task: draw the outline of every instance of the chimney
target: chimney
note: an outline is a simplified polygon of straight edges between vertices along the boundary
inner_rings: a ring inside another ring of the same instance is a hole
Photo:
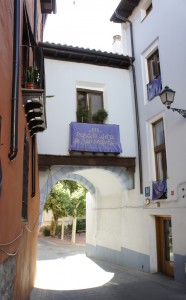
[[[113,53],[122,54],[123,54],[123,50],[122,46],[121,35],[114,35],[113,38],[113,45],[112,43],[113,47]]]

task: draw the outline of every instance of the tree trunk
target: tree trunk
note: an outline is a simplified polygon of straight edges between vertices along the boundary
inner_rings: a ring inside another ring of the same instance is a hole
[[[65,217],[62,217],[61,231],[61,240],[64,240],[64,225]]]
[[[54,237],[55,237],[56,228],[57,226],[58,220],[55,220],[54,218],[53,223],[53,227],[51,231],[51,236]]]
[[[73,218],[72,231],[72,237],[71,242],[74,243],[75,243],[76,237],[76,231],[77,217],[75,217]]]

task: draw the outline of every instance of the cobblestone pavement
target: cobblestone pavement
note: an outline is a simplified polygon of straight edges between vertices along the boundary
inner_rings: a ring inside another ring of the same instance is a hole
[[[71,245],[70,241],[60,241],[60,239],[44,238],[39,238],[38,245],[37,277],[35,286],[30,296],[30,300],[85,300],[146,300],[186,300],[186,286],[181,284],[177,283],[172,279],[160,274],[151,274],[126,268],[103,261],[88,258],[85,254],[85,248],[83,236],[80,236],[76,245]]]

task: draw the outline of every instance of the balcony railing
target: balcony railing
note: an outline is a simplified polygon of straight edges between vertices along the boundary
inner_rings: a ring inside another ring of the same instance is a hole
[[[161,75],[160,75],[153,80],[147,84],[147,94],[149,102],[151,100],[160,93],[162,88]]]
[[[70,141],[69,150],[70,152],[74,151],[79,152],[90,152],[109,153],[118,154],[122,152],[120,140],[119,125],[115,125],[111,124],[108,125],[104,124],[94,124],[84,123],[70,122]]]

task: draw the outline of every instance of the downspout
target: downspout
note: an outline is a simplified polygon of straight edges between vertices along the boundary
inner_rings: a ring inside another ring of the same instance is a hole
[[[34,37],[36,41],[37,35],[37,28],[38,14],[37,0],[34,0]]]
[[[139,118],[138,98],[137,92],[136,77],[135,68],[131,58],[131,62],[130,62],[132,70],[133,81],[133,85],[135,104],[136,123],[137,129],[137,138],[138,148],[139,166],[139,170],[140,188],[140,194],[143,194],[143,181],[142,164],[141,145],[140,131]],[[134,58],[134,50],[133,33],[132,22],[129,20],[121,16],[115,10],[115,14],[117,18],[125,22],[128,22],[130,26],[131,45],[132,58]]]
[[[32,140],[32,190],[31,197],[33,198],[35,196],[36,192],[36,175],[35,177],[36,169],[36,137],[37,136],[33,135]]]
[[[33,198],[35,196],[36,192],[36,160],[36,137],[34,134],[32,137],[32,190],[31,197]],[[35,0],[34,3],[34,38],[36,42],[37,36],[37,21],[38,11],[37,4],[37,0]],[[35,48],[34,50],[34,57],[35,55]]]
[[[20,42],[20,0],[15,0],[14,3],[14,26],[13,47],[13,64],[12,85],[12,90],[11,111],[11,126],[10,147],[10,152],[8,155],[9,159],[12,160],[16,157],[18,150],[18,107],[19,85],[19,56],[20,52],[19,48]]]

